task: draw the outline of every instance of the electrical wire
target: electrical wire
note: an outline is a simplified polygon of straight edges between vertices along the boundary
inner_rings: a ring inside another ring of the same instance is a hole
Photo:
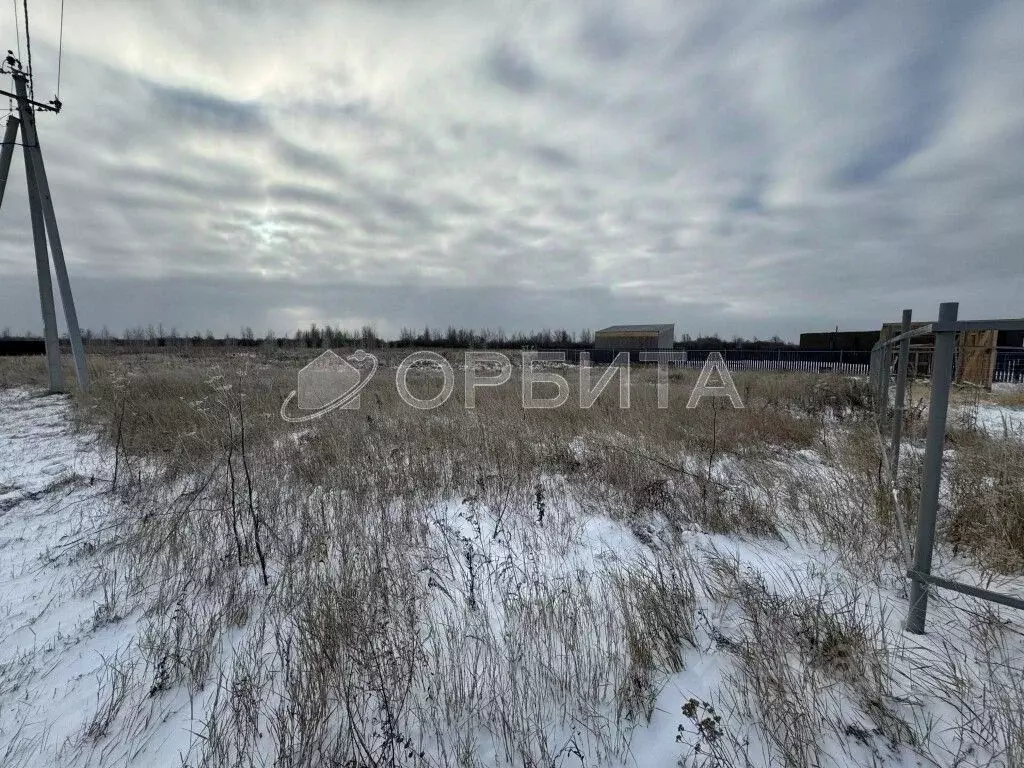
[[[20,34],[20,23],[18,13],[18,9],[17,0],[13,0],[15,20],[15,24],[18,56],[19,61],[21,57]]]
[[[34,101],[34,89],[32,59],[29,29],[28,0],[23,0],[24,14],[24,20],[26,35],[26,50],[28,69],[28,81],[29,96],[30,100]]]
[[[59,101],[61,73],[62,53],[63,24],[64,18],[64,0],[61,0],[60,23],[58,58],[57,87],[56,85],[56,100]]]
[[[20,23],[18,15],[18,9],[17,0],[13,0],[14,13],[15,17],[15,25],[17,45],[18,59],[20,60],[21,56],[20,35]],[[8,110],[9,114],[13,114],[14,108],[13,99],[9,97],[9,103]]]

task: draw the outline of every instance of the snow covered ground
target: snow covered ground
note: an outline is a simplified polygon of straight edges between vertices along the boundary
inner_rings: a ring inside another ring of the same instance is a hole
[[[465,668],[468,688],[493,686],[493,715],[470,711],[419,742],[425,754],[395,761],[403,765],[494,765],[507,759],[508,742],[494,718],[514,704],[550,720],[536,724],[534,739],[548,739],[551,766],[774,765],[784,757],[807,765],[1022,765],[1024,728],[1007,720],[1024,701],[1024,645],[1020,617],[947,593],[932,602],[927,636],[902,633],[906,584],[895,574],[868,575],[811,526],[782,530],[779,536],[725,536],[692,529],[671,537],[658,513],[641,526],[574,503],[569,493],[536,502],[546,527],[539,528],[461,498],[427,509],[422,580],[425,593],[441,595],[427,605],[439,630],[425,645],[441,672]],[[232,764],[238,754],[209,752],[229,699],[260,675],[287,676],[256,601],[247,622],[218,633],[207,685],[191,687],[168,679],[144,650],[158,611],[145,595],[127,595],[101,546],[112,546],[102,533],[119,500],[109,492],[111,457],[94,436],[74,431],[67,400],[0,389],[0,766]],[[841,481],[813,450],[780,459],[778,470],[841,491]],[[273,718],[264,710],[250,739],[260,751],[253,763],[287,762],[287,739],[271,732]],[[960,557],[939,553],[935,570],[981,584],[986,576]],[[516,686],[518,675],[550,693],[551,701],[521,701],[499,686]],[[587,602],[533,615],[526,596],[544,593],[557,609],[560,592]],[[637,645],[657,634],[666,661],[638,667]],[[425,722],[432,695],[444,695],[446,682],[428,676],[419,715]],[[626,724],[614,720],[623,700],[636,702],[638,710]],[[268,683],[267,708],[281,703],[286,686]],[[460,757],[440,751],[448,743],[469,744],[472,754]],[[292,618],[265,608],[264,620],[286,626]],[[1020,579],[986,582],[987,586],[1021,591]],[[325,572],[348,554],[331,550],[324,554]],[[768,495],[763,501],[786,513],[787,498]],[[549,643],[524,636],[533,632],[560,634]],[[863,646],[826,648],[838,636]],[[470,626],[493,647],[472,639],[460,630]],[[494,654],[489,670],[474,653]],[[574,714],[582,701],[602,709]],[[579,674],[566,678],[561,665],[574,665]],[[574,635],[565,624],[583,622]]]
[[[96,765],[180,765],[177,754],[195,740],[189,714],[158,707],[135,713],[134,719],[145,724],[136,738],[127,743],[126,719],[107,723],[106,714],[117,713],[118,698],[123,692],[118,676],[141,664],[137,642],[138,616],[121,614],[115,588],[104,576],[94,551],[94,532],[103,526],[109,487],[109,467],[95,437],[73,430],[67,398],[60,396],[34,396],[20,390],[0,390],[0,766]]]
[[[98,698],[105,659],[122,653],[133,637],[132,621],[110,621],[104,614],[103,597],[89,588],[92,574],[90,551],[80,532],[94,521],[86,521],[92,499],[101,492],[95,476],[97,466],[89,439],[75,434],[68,420],[68,405],[63,397],[33,397],[24,392],[0,390],[0,560],[3,587],[0,593],[0,666],[3,692],[0,728],[7,746],[7,760],[13,764],[50,765],[84,733]]]
[[[1024,409],[1001,406],[990,404],[979,404],[978,406],[967,410],[966,418],[972,421],[975,427],[993,437],[1008,437],[1012,439],[1024,439]]]
[[[992,388],[992,394],[997,402],[988,402],[981,400],[962,402],[951,406],[949,418],[952,423],[978,430],[994,438],[1007,438],[1024,441],[1024,406],[1001,404],[998,401],[1001,397],[1017,403],[1020,394],[1024,392],[1024,385],[1018,384],[995,383]]]

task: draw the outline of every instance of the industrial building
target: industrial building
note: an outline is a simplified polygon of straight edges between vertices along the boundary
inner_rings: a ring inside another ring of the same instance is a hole
[[[594,349],[603,350],[672,350],[674,345],[674,324],[644,324],[642,325],[615,325],[596,331],[594,335]]]
[[[997,340],[997,346],[1001,347],[1018,348],[1024,347],[1024,331],[1011,331],[1005,330],[1003,331],[998,331]]]
[[[41,338],[37,339],[33,338],[0,338],[0,356],[19,356],[42,355],[45,353],[45,341]]]
[[[866,351],[870,351],[876,342],[885,340],[899,334],[901,330],[901,323],[884,323],[881,331],[838,331],[801,333],[799,346],[801,350]],[[1024,346],[1024,332],[1016,331],[998,331],[996,345],[1001,348],[1006,347],[1019,348]],[[920,346],[929,346],[934,344],[934,336],[927,335],[915,338],[914,344]],[[918,328],[929,323],[926,322],[914,322],[911,328]]]
[[[994,380],[1005,380],[1007,366],[1016,365],[1013,361],[1024,343],[1024,333],[1016,331],[974,330],[957,333],[956,360],[956,380],[990,388]],[[902,332],[902,323],[890,322],[882,325],[880,331],[840,331],[804,333],[800,334],[800,349],[804,351],[835,351],[851,353],[863,353],[869,351],[876,342],[891,339]],[[909,344],[909,368],[913,377],[930,377],[935,338],[934,333],[912,337]],[[911,324],[911,329],[917,329],[927,325],[929,321],[918,321]]]
[[[870,351],[879,340],[880,336],[879,330],[873,331],[838,331],[801,333],[799,345],[801,350],[866,351]]]

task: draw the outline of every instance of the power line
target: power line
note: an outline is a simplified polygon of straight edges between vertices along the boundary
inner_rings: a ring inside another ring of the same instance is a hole
[[[58,59],[58,67],[56,93],[56,98],[58,102],[59,100],[61,74],[62,52],[63,24],[64,18],[64,0],[61,0],[60,23]]]
[[[18,57],[19,61],[21,57],[20,36],[20,23],[18,15],[18,9],[17,0],[13,0],[14,13],[15,19],[15,26],[17,45]],[[9,113],[13,115],[14,110],[13,99],[9,97],[9,105],[8,109]]]
[[[18,58],[21,59],[20,34],[20,22],[18,14],[18,9],[17,0],[13,0],[15,20],[16,37],[17,43]]]
[[[24,20],[26,35],[26,49],[29,79],[28,83],[29,93],[29,98],[34,101],[34,84],[32,60],[31,48],[29,31],[28,0],[23,0],[24,14]]]

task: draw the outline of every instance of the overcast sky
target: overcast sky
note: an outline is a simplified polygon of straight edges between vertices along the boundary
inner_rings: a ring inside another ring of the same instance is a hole
[[[628,322],[675,322],[676,333],[795,337],[802,330],[877,328],[910,306],[921,319],[933,318],[939,301],[960,301],[962,318],[1024,316],[1024,2],[965,0],[790,2],[642,0],[247,0],[66,0],[60,115],[40,115],[38,123],[81,323],[95,330],[161,323],[186,331],[288,331],[313,322],[354,327],[371,322],[386,336],[407,325],[581,329]],[[0,329],[42,331],[21,154],[17,154],[0,215]],[[36,97],[47,101],[55,90],[59,0],[31,0]],[[12,6],[0,11],[0,43],[16,47]]]

